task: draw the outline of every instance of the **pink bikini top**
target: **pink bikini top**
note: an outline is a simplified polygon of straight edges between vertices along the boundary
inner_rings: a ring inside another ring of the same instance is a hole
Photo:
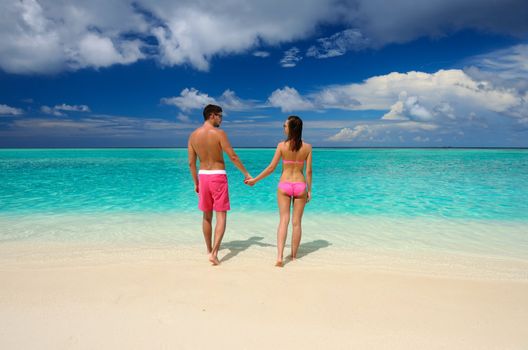
[[[304,161],[288,160],[283,160],[283,164],[304,164]]]

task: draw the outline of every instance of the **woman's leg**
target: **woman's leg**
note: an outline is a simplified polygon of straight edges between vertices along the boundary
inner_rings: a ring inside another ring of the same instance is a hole
[[[298,250],[300,244],[302,233],[302,218],[304,210],[307,200],[307,193],[305,192],[299,196],[293,199],[293,203],[292,234],[291,255],[292,259],[296,259]]]
[[[283,253],[286,239],[290,216],[291,197],[286,194],[279,189],[277,192],[278,203],[280,219],[279,225],[277,231],[277,259],[276,266],[282,267],[283,263]]]

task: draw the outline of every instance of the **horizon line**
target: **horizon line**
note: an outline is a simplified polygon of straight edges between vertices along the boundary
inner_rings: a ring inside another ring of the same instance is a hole
[[[524,147],[520,146],[519,147],[511,146],[425,146],[421,147],[413,146],[313,146],[313,149],[528,149],[528,146]],[[0,150],[15,149],[185,149],[188,147],[182,146],[130,146],[132,147],[124,146],[113,146],[91,147],[12,147],[0,147]],[[272,149],[277,148],[274,146],[234,146],[233,149]]]

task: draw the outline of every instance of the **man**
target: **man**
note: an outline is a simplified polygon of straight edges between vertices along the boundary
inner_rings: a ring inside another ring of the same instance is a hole
[[[219,129],[223,116],[221,107],[210,104],[203,109],[204,122],[202,126],[193,131],[189,138],[188,145],[188,156],[190,169],[195,186],[195,191],[199,196],[199,209],[203,211],[203,218],[202,227],[210,262],[214,265],[220,264],[217,256],[225,230],[227,212],[230,208],[227,179],[223,155],[224,151],[237,168],[242,172],[246,180],[251,177],[232,148],[225,132]],[[212,244],[212,225],[213,209],[216,213],[216,223],[214,237],[214,244]],[[200,161],[200,168],[198,174],[196,164],[197,156]]]

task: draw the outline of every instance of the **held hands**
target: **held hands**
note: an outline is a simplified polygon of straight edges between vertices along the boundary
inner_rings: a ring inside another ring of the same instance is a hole
[[[244,182],[246,185],[253,186],[255,185],[257,181],[253,178],[249,177],[245,179]]]

